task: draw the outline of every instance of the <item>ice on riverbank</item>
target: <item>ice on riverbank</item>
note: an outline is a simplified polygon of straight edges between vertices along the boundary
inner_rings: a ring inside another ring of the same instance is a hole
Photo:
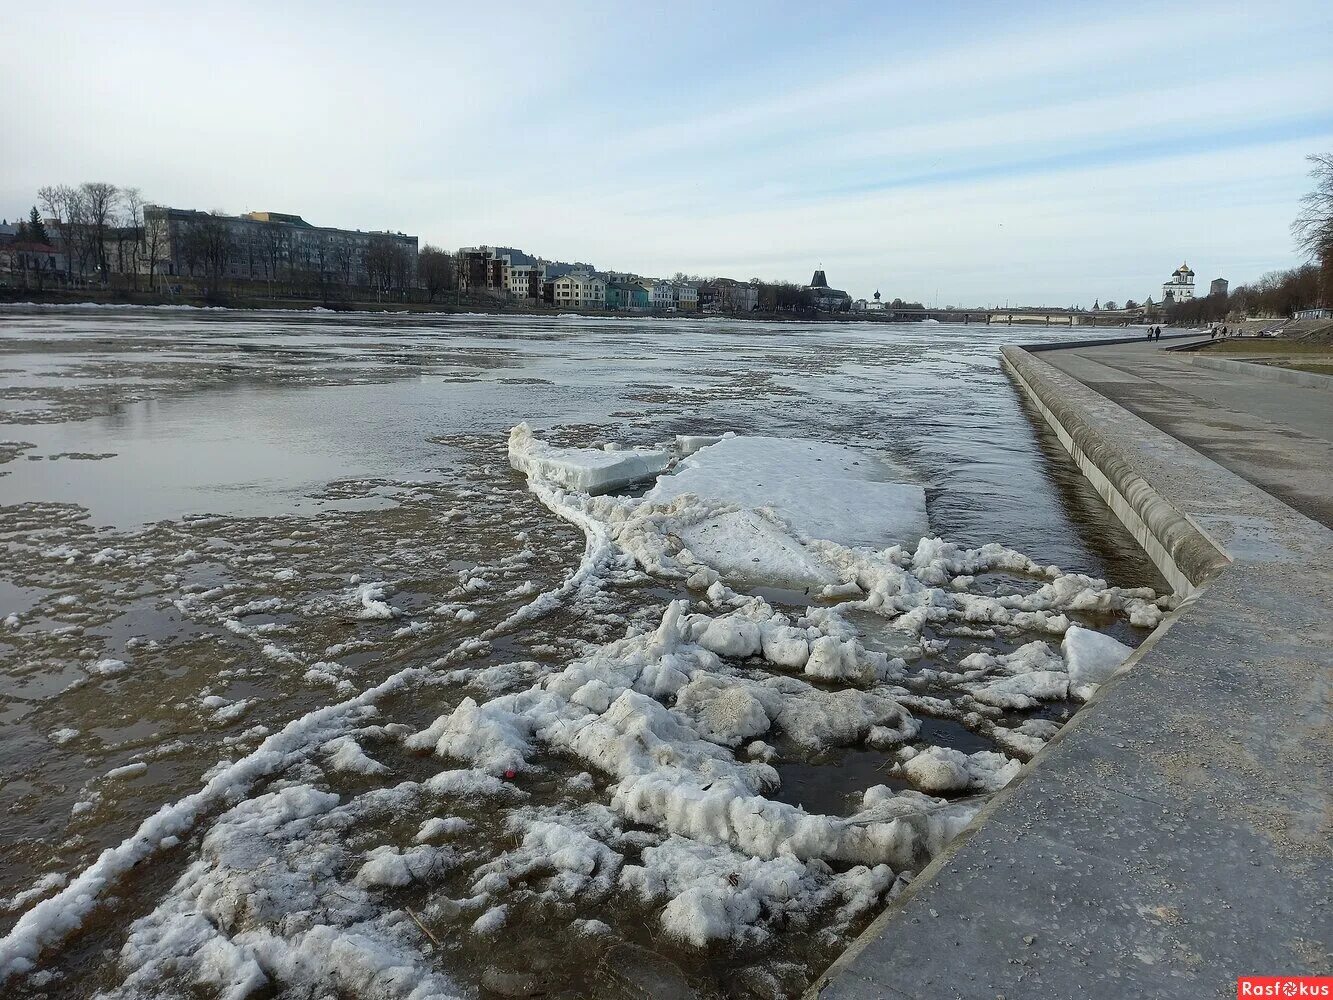
[[[418,997],[474,992],[452,984],[452,972],[538,926],[557,949],[595,925],[609,936],[626,920],[683,950],[723,948],[747,961],[784,933],[811,928],[833,945],[942,848],[1054,733],[1056,724],[1011,715],[1070,697],[1076,660],[1082,685],[1108,669],[1071,624],[1082,612],[1150,621],[1161,612],[1152,595],[1061,572],[998,544],[969,548],[929,536],[920,487],[875,478],[898,473],[843,446],[738,437],[679,441],[665,452],[686,456],[642,498],[597,494],[616,475],[638,472],[601,459],[629,452],[550,448],[515,429],[533,497],[585,535],[580,562],[558,585],[529,568],[526,532],[513,579],[479,573],[468,559],[444,605],[417,599],[412,584],[359,583],[327,600],[228,601],[229,614],[300,614],[345,622],[349,634],[412,635],[394,619],[445,624],[454,644],[431,669],[409,670],[341,705],[311,713],[237,761],[219,764],[202,793],[170,806],[26,919],[0,948],[0,976],[33,969],[139,862],[168,847],[189,855],[179,881],[134,923],[120,957],[125,982],[108,996],[131,998],[201,988],[239,997],[263,991]],[[835,768],[848,756],[875,757],[876,776],[847,792],[841,805],[809,810],[780,799],[790,766]],[[357,646],[301,645],[293,630],[294,674],[349,690],[374,664],[332,662]],[[598,616],[593,627],[523,645],[519,628],[558,611],[552,631]],[[939,747],[931,715],[994,749]],[[464,605],[485,594],[507,599],[479,615]],[[262,641],[267,623],[227,631]],[[208,693],[210,711],[245,704]],[[578,552],[578,539],[560,531],[562,553]],[[818,501],[841,489],[824,520]]]

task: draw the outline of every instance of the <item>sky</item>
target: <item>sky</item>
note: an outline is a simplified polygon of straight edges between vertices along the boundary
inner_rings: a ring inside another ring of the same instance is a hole
[[[801,2],[511,3],[85,3],[0,1],[5,40],[0,103],[0,217],[24,214],[43,184],[102,180],[140,188],[150,202],[188,208],[293,212],[318,225],[404,231],[447,249],[486,243],[653,276],[685,273],[807,282],[819,266],[835,287],[939,305],[1076,304],[1160,296],[1160,284],[1185,260],[1203,284],[1220,275],[1237,284],[1298,262],[1288,227],[1309,184],[1306,154],[1333,151],[1333,3],[1238,4]]]

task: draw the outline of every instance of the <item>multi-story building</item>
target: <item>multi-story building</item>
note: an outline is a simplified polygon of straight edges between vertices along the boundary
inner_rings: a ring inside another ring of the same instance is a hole
[[[415,285],[418,238],[395,232],[347,230],[315,226],[296,215],[268,212],[252,212],[237,217],[162,206],[147,206],[144,210],[144,234],[137,257],[139,271],[147,271],[150,265],[157,274],[185,276],[205,272],[211,263],[203,259],[197,235],[206,232],[225,237],[226,251],[211,262],[226,277],[276,280],[305,275],[347,285],[371,285],[378,271],[392,267],[394,284]]]
[[[558,308],[602,309],[606,307],[607,282],[596,274],[586,271],[574,271],[551,281],[552,303]]]
[[[535,302],[541,299],[543,283],[545,276],[545,268],[543,264],[535,263],[533,264],[506,264],[503,269],[503,282],[505,290],[512,298],[526,302]]]
[[[606,308],[619,311],[638,311],[647,310],[649,301],[647,290],[641,282],[617,278],[606,283]]]
[[[678,312],[694,312],[698,310],[699,304],[699,291],[697,283],[685,281],[672,282],[675,299],[675,306]]]
[[[63,283],[66,276],[66,260],[64,254],[58,247],[48,244],[14,240],[0,242],[0,286],[38,289]]]
[[[676,311],[676,293],[672,282],[663,280],[650,280],[643,283],[648,295],[650,309],[657,312],[665,312]]]
[[[750,284],[727,278],[719,278],[701,283],[698,293],[699,311],[711,313],[738,313],[751,312],[758,307],[758,290]]]
[[[458,289],[462,292],[478,292],[482,291],[499,293],[506,291],[504,268],[506,264],[505,258],[497,253],[495,248],[484,246],[480,247],[461,247],[455,256]]]
[[[1172,273],[1171,278],[1162,285],[1163,301],[1164,305],[1191,301],[1194,297],[1194,279],[1195,273],[1188,267],[1187,262],[1183,264]]]

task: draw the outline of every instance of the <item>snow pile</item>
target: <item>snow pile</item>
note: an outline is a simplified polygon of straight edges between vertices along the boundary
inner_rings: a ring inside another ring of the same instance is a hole
[[[717,940],[740,945],[760,945],[771,936],[769,925],[785,923],[798,916],[809,917],[833,904],[842,904],[836,919],[845,924],[875,903],[895,880],[889,866],[856,866],[836,875],[825,865],[803,863],[788,855],[769,860],[746,856],[727,849],[673,836],[659,846],[643,851],[643,865],[626,866],[621,882],[645,901],[667,900],[659,921],[668,936],[693,947],[704,947]]]
[[[378,905],[374,890],[441,878],[458,860],[450,851],[422,845],[402,852],[386,845],[367,852],[350,882],[340,876],[356,860],[346,837],[367,807],[355,801],[342,806],[337,795],[299,784],[246,800],[225,813],[205,835],[198,859],[183,873],[158,908],[134,923],[119,958],[128,975],[112,997],[187,994],[189,984],[235,999],[268,990],[318,995],[335,993],[378,998],[411,1000],[462,995],[460,990],[420,959],[418,931],[399,911],[386,911]]]

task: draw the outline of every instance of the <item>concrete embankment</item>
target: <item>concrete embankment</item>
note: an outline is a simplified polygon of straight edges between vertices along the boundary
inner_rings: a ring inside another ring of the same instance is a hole
[[[811,993],[823,998],[1086,998],[1234,996],[1240,974],[1329,973],[1333,938],[1333,593],[1333,532],[1044,360],[1052,355],[1005,348],[1004,365],[1089,478],[1186,598],[1116,676],[830,968]],[[1310,475],[1330,474],[1320,452]],[[1226,421],[1220,406],[1197,419]]]

